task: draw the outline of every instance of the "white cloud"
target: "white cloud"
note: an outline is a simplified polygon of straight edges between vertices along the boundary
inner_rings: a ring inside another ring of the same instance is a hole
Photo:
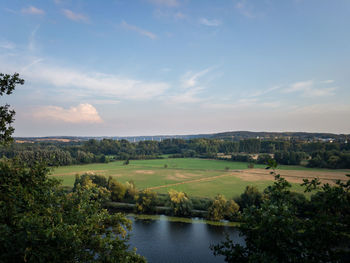
[[[78,13],[76,13],[68,9],[63,9],[62,11],[65,16],[69,19],[77,22],[82,22],[87,23],[89,22],[89,18],[85,15]]]
[[[148,2],[149,2],[156,5],[171,7],[175,7],[179,5],[179,2],[176,0],[148,0]]]
[[[297,91],[302,91],[306,89],[310,89],[314,84],[314,81],[310,80],[307,81],[297,82],[290,85],[289,88],[285,89],[284,92],[289,93]]]
[[[125,29],[137,32],[138,33],[141,35],[145,36],[151,39],[155,39],[158,37],[153,33],[151,32],[138,27],[134,25],[129,24],[124,21],[121,24],[121,26]]]
[[[199,23],[203,25],[210,26],[219,26],[223,23],[219,20],[215,19],[209,20],[206,18],[201,18],[200,20],[199,18]]]
[[[188,88],[195,87],[198,83],[198,79],[202,77],[212,70],[212,68],[208,68],[196,73],[194,73],[190,71],[185,74],[182,78],[182,85],[184,88]]]
[[[30,7],[24,8],[22,9],[21,12],[26,14],[39,15],[44,15],[45,13],[45,11],[41,9],[37,8],[33,6],[28,6]]]
[[[26,79],[28,83],[33,83],[36,85],[52,85],[65,92],[77,92],[86,96],[90,96],[94,97],[99,96],[105,96],[111,99],[148,100],[159,96],[163,94],[165,90],[169,89],[169,85],[164,82],[148,82],[127,77],[116,75],[91,72],[85,72],[72,68],[54,66],[46,62],[41,58],[36,58],[25,63],[23,59],[15,64],[8,63],[6,64],[1,63],[0,70],[11,71],[21,69],[21,75]],[[0,56],[0,62],[7,61],[6,56],[3,60]]]
[[[319,97],[330,96],[335,94],[334,91],[338,88],[336,87],[332,87],[322,88],[316,87],[314,86],[320,83],[323,84],[327,83],[326,84],[332,83],[335,81],[323,81],[316,83],[314,82],[316,81],[309,80],[307,81],[297,82],[292,84],[287,88],[282,91],[285,93],[301,92],[302,95],[306,97]]]
[[[80,104],[75,107],[70,107],[69,109],[65,109],[61,107],[54,106],[50,106],[40,107],[37,111],[32,114],[35,119],[46,120],[51,120],[56,121],[76,124],[83,123],[102,123],[103,121],[99,115],[95,107],[90,104]]]

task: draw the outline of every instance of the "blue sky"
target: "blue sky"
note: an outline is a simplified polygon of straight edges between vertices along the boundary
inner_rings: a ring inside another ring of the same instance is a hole
[[[0,0],[0,72],[7,73],[19,72],[26,81],[25,85],[17,88],[13,95],[0,99],[10,104],[16,109],[15,136],[82,135],[100,136],[209,133],[235,130],[272,131],[300,131],[350,133],[350,15],[350,0],[228,0],[216,1],[194,0],[108,0],[102,1],[84,0]]]

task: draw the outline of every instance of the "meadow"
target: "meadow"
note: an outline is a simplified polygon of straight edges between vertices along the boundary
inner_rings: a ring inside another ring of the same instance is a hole
[[[63,166],[55,168],[51,171],[51,176],[61,179],[64,186],[73,186],[76,174],[91,173],[116,177],[118,181],[125,183],[128,181],[133,180],[138,189],[144,189],[148,188],[160,193],[165,193],[171,189],[183,191],[192,196],[205,197],[213,197],[219,193],[224,195],[228,198],[235,197],[241,194],[247,185],[254,185],[261,191],[273,183],[273,178],[266,169],[266,165],[255,164],[254,169],[248,169],[246,162],[236,162],[221,160],[217,160],[190,158],[164,158],[166,159],[144,160],[131,160],[128,165],[124,165],[122,161],[111,162],[109,163]],[[292,183],[292,189],[297,192],[302,192],[303,188],[300,185],[303,177],[312,178],[318,176],[325,182],[332,183],[337,179],[345,179],[345,174],[350,174],[350,170],[333,170],[308,168],[301,166],[282,166],[278,167],[277,173],[279,173]]]

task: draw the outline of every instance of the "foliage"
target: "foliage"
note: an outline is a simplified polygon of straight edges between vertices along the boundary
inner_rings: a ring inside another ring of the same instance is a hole
[[[228,239],[224,242],[211,247],[216,255],[224,255],[227,262],[345,262],[349,255],[348,247],[350,243],[349,235],[350,197],[350,179],[347,183],[337,182],[336,186],[323,185],[316,194],[312,196],[311,201],[304,201],[309,202],[310,212],[304,216],[298,215],[298,209],[292,200],[289,189],[291,185],[273,171],[272,173],[275,177],[275,183],[265,190],[266,197],[260,207],[253,206],[245,209],[242,215],[241,233],[245,238],[246,245],[235,244],[232,240]],[[317,180],[309,181],[305,180],[306,189],[310,190],[319,186]],[[275,168],[277,164],[270,162],[270,168]]]
[[[228,200],[226,204],[226,207],[225,218],[231,221],[237,221],[238,217],[240,216],[239,211],[240,208],[238,204],[233,200]]]
[[[150,190],[146,189],[137,194],[136,197],[136,209],[138,213],[150,213],[155,211],[157,195],[156,193]]]
[[[136,196],[138,192],[138,190],[136,188],[135,184],[133,180],[130,180],[125,183],[126,190],[125,199],[129,201],[130,202],[134,201]]]
[[[102,201],[94,190],[94,186],[88,187],[76,186],[76,191],[68,194],[60,188],[58,180],[46,177],[48,170],[42,165],[38,165],[28,168],[13,161],[0,161],[0,252],[1,262],[140,262],[146,261],[129,248],[126,230],[130,230],[132,223],[119,213],[111,215],[102,207]]]
[[[220,195],[217,195],[208,210],[208,219],[211,220],[215,221],[219,221],[223,219],[225,215],[227,206],[227,201],[224,196],[219,194]]]
[[[111,176],[108,179],[108,189],[111,193],[111,200],[114,201],[122,201],[127,191],[127,187],[121,183]]]
[[[192,207],[192,203],[187,194],[183,192],[179,192],[175,190],[172,189],[168,192],[169,196],[169,201],[171,209],[173,214],[177,216],[189,216],[191,213]]]
[[[315,152],[310,156],[312,157],[308,164],[308,167],[318,167],[322,168],[341,169],[346,169],[350,168],[350,152],[341,152],[336,150],[332,150],[330,151],[325,151]]]
[[[10,105],[6,104],[4,105],[0,105],[0,145],[5,144],[13,140],[11,136],[15,129],[11,126],[14,120],[15,111],[10,109]],[[0,97],[4,95],[11,95],[17,84],[24,85],[24,80],[20,78],[18,72],[12,75],[0,73]]]
[[[219,194],[215,198],[211,205],[208,209],[208,218],[209,220],[218,221],[222,220],[225,218],[232,220],[232,219],[236,218],[237,215],[239,210],[239,206],[235,201],[231,200],[227,201],[225,197],[224,196]]]
[[[256,206],[259,207],[262,201],[263,197],[263,196],[259,191],[256,186],[246,186],[245,190],[236,200],[236,201],[242,209],[247,208],[252,206]]]

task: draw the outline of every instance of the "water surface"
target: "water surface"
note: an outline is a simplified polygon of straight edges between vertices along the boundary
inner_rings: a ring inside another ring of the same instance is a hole
[[[223,226],[216,226],[200,223],[193,223],[171,222],[166,220],[166,216],[161,216],[159,220],[139,220],[130,218],[133,222],[133,229],[131,233],[130,243],[132,247],[136,247],[138,253],[145,256],[149,263],[175,263],[192,262],[215,263],[224,262],[224,257],[215,257],[209,247],[212,244],[216,244],[225,239],[226,232],[231,238],[240,243],[244,243],[243,238],[239,237],[237,229],[233,227]]]

